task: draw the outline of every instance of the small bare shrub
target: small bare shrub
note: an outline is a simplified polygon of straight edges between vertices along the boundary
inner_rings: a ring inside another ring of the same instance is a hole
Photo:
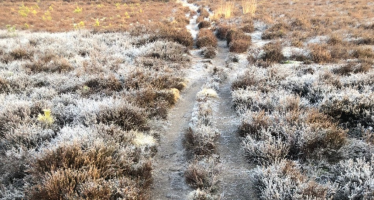
[[[218,133],[212,128],[210,126],[202,125],[202,126],[195,129],[189,128],[187,130],[185,134],[185,138],[186,146],[190,149],[192,150],[195,155],[210,155],[216,152],[216,146],[215,141],[217,137]]]
[[[319,159],[323,157],[327,159],[327,160],[331,162],[335,162],[339,161],[340,157],[338,152],[341,147],[346,143],[347,139],[347,131],[340,129],[333,125],[330,127],[323,129],[324,128],[319,128],[320,124],[313,124],[311,130],[303,133],[300,141],[302,144],[300,144],[301,148],[301,152],[304,158],[315,159]]]
[[[4,79],[0,77],[0,93],[6,93],[10,91],[10,87],[7,81],[7,80]]]
[[[15,48],[17,49],[13,49],[10,53],[10,56],[15,60],[27,59],[31,59],[32,58],[32,54],[26,51],[25,49],[21,48]]]
[[[142,109],[123,103],[122,105],[108,109],[103,110],[98,114],[97,119],[97,123],[101,123],[108,124],[108,125],[113,124],[117,125],[121,127],[125,130],[146,130],[150,128],[148,127],[147,126],[147,121],[146,117],[147,115]]]
[[[263,48],[264,49],[264,53],[261,57],[264,61],[272,63],[276,62],[277,63],[281,62],[284,58],[282,51],[282,46],[280,42],[275,42],[277,43],[270,43],[266,44]]]
[[[255,31],[254,25],[252,20],[248,22],[246,24],[240,28],[243,32],[247,33],[251,33]]]
[[[183,79],[179,77],[178,78],[175,74],[167,73],[157,73],[149,71],[142,70],[138,70],[136,71],[131,73],[128,77],[124,83],[124,88],[128,90],[132,89],[137,90],[149,87],[157,89],[168,89],[175,88],[179,90],[182,90],[186,86]]]
[[[45,57],[40,60],[34,61],[25,65],[25,68],[35,73],[45,72],[49,72],[53,73],[55,72],[62,73],[71,71],[74,69],[68,61],[69,60],[67,60],[63,58],[53,58]]]
[[[200,29],[205,28],[209,28],[211,26],[210,22],[203,20],[205,21],[201,21],[198,25],[199,30]]]
[[[205,8],[201,7],[196,11],[199,13],[201,17],[208,18],[209,17],[209,13]]]
[[[117,92],[122,90],[124,88],[123,87],[120,81],[113,75],[106,78],[94,78],[85,82],[82,87],[82,92],[84,95],[101,93],[110,94],[113,92]]]
[[[207,48],[203,48],[201,52],[201,54],[205,57],[203,58],[212,59],[216,56],[216,49],[212,47],[205,47]]]
[[[259,136],[259,132],[263,129],[267,129],[270,124],[269,120],[270,120],[268,116],[267,115],[266,116],[264,111],[261,111],[257,113],[251,113],[250,119],[244,118],[239,128],[239,132],[242,137],[249,135],[253,136],[254,138],[258,138]]]
[[[222,40],[226,39],[228,31],[230,30],[230,27],[226,25],[221,25],[217,28],[216,33],[216,35],[218,39]]]
[[[257,83],[256,81],[252,76],[251,78],[251,73],[250,75],[249,73],[239,78],[233,82],[231,88],[232,90],[245,89]]]
[[[301,168],[297,162],[293,161],[286,160],[282,160],[282,161],[275,163],[272,165],[265,168],[259,167],[255,169],[252,178],[257,194],[260,199],[286,199],[290,198],[295,199],[306,199],[310,198],[315,199],[325,199],[330,197],[334,194],[335,188],[332,186],[319,184],[312,180],[310,180],[301,172]]]
[[[286,35],[289,30],[289,26],[287,24],[283,23],[277,23],[265,31],[262,35],[262,39],[270,40],[273,39],[282,38],[286,36]]]
[[[171,41],[176,42],[183,45],[187,47],[192,47],[193,43],[193,39],[190,33],[185,28],[181,29],[172,28],[172,27],[165,25],[160,25],[160,29],[156,36],[154,37],[161,39],[165,39]]]
[[[202,161],[194,160],[189,166],[185,172],[185,176],[186,182],[194,188],[197,189],[201,189],[209,191],[214,191],[216,188],[217,181],[216,179],[217,171],[215,168],[213,159],[203,159]]]
[[[250,135],[247,135],[244,141],[244,146],[245,154],[247,158],[250,162],[266,165],[279,161],[285,158],[289,153],[291,146],[291,142],[283,139],[281,135],[276,133],[272,133],[272,129],[262,129],[259,131],[258,138],[255,138]]]
[[[317,63],[327,63],[332,61],[332,57],[330,51],[328,50],[326,45],[321,45],[315,44],[310,46],[311,56],[312,60]]]
[[[217,45],[217,40],[212,31],[208,29],[201,29],[199,33],[198,34],[197,38],[196,45],[198,48],[205,47],[216,47]]]
[[[246,52],[249,47],[251,44],[251,40],[243,39],[239,39],[232,41],[229,46],[229,51],[231,52],[238,53],[242,53]]]
[[[373,59],[374,57],[374,51],[370,48],[359,48],[354,51],[352,56],[359,59]]]
[[[230,29],[227,33],[226,37],[227,41],[227,45],[229,46],[231,42],[232,42],[236,40],[248,40],[250,43],[251,39],[251,36],[247,35],[242,31],[240,30]]]

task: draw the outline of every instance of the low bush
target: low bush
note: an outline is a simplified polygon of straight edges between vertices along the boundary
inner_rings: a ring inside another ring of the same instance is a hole
[[[247,33],[251,33],[255,31],[255,30],[254,26],[253,21],[251,21],[247,23],[240,28],[243,32]]]
[[[328,49],[326,45],[321,45],[315,44],[310,46],[310,55],[312,60],[317,63],[328,63],[332,61],[332,57],[331,53]]]
[[[251,41],[247,39],[239,39],[232,41],[229,46],[229,51],[231,52],[238,53],[242,53],[246,52],[250,45],[251,45]]]
[[[251,135],[252,137],[257,138],[259,137],[259,134],[262,129],[267,129],[269,126],[270,125],[269,120],[270,120],[268,116],[267,115],[266,116],[264,111],[259,111],[261,112],[246,114],[245,113],[239,128],[239,132],[242,137],[246,137],[247,135]]]
[[[216,49],[212,47],[205,47],[207,48],[203,48],[201,52],[201,54],[202,54],[204,58],[211,59],[215,57],[216,55]]]
[[[255,78],[250,76],[252,75],[248,73],[235,80],[232,84],[231,89],[234,90],[242,89],[246,89],[251,86],[256,84],[258,82],[254,79]]]
[[[119,79],[118,79],[113,75],[106,78],[94,78],[85,82],[81,87],[81,91],[83,95],[96,94],[100,93],[109,95],[113,92],[118,92],[122,90],[123,88],[122,84]]]
[[[196,11],[200,14],[198,15],[205,18],[208,18],[210,14],[209,13],[205,8],[201,7]]]
[[[284,38],[289,30],[289,26],[287,24],[283,23],[277,23],[265,31],[262,35],[262,39],[269,40],[280,38]]]
[[[370,48],[357,48],[357,49],[353,51],[352,56],[359,59],[374,59],[374,51]]]
[[[144,110],[126,103],[117,106],[109,109],[110,108],[103,109],[102,111],[97,114],[97,124],[101,123],[109,125],[114,124],[119,126],[125,130],[148,130],[149,128],[147,125],[147,117],[146,119],[147,114],[144,111]]]
[[[371,117],[373,113],[374,108],[374,104],[372,100],[374,98],[373,94],[367,95],[364,94],[350,93],[349,96],[341,96],[337,94],[332,94],[329,98],[325,98],[321,103],[321,111],[337,120],[341,124],[345,124],[346,127],[350,128],[357,127],[358,123],[365,127],[372,126],[374,125],[374,119]]]
[[[216,33],[216,35],[218,39],[222,40],[226,39],[228,31],[230,30],[230,27],[226,25],[221,25],[217,28]]]
[[[161,26],[158,33],[154,36],[156,40],[157,39],[164,39],[169,41],[176,42],[183,45],[187,47],[192,47],[193,45],[193,39],[191,35],[187,30],[186,28],[181,28],[179,29],[175,28],[165,25],[159,25]]]
[[[314,159],[319,159],[324,158],[333,163],[338,161],[342,158],[339,154],[340,148],[346,143],[347,139],[347,131],[341,129],[336,127],[337,126],[331,123],[331,127],[326,127],[324,128],[320,127],[320,123],[316,123],[311,125],[311,129],[306,131],[302,134],[299,142],[301,153],[303,158]]]
[[[181,90],[186,86],[183,79],[179,77],[175,74],[167,73],[159,73],[143,70],[138,70],[134,72],[130,73],[124,83],[124,88],[128,90],[138,90],[142,88],[145,88],[150,87],[158,90],[176,88],[176,89]]]
[[[61,58],[47,58],[45,57],[40,60],[30,62],[32,63],[27,63],[25,66],[26,69],[29,70],[34,73],[46,72],[50,72],[52,73],[56,72],[61,73],[72,71],[74,69],[72,65],[69,63],[67,59]]]
[[[165,90],[160,90],[158,91],[152,88],[145,88],[136,92],[135,97],[129,100],[141,108],[144,108],[147,112],[149,117],[160,117],[164,119],[168,118],[167,117],[167,113],[168,109],[178,101],[179,97],[179,90],[175,89]]]
[[[9,53],[11,57],[15,60],[27,59],[31,59],[32,58],[32,54],[24,49],[22,48],[16,48],[14,49]]]
[[[191,150],[195,155],[211,155],[216,152],[216,146],[215,141],[218,135],[218,133],[214,129],[209,126],[205,125],[199,125],[199,127],[194,129],[190,128],[188,128],[185,134],[185,140],[187,148]]]
[[[272,63],[280,63],[284,58],[282,51],[282,46],[280,42],[276,42],[274,43],[269,43],[267,44],[263,47],[264,53],[261,57],[264,61]]]
[[[294,19],[291,23],[289,28],[295,31],[296,30],[308,30],[311,26],[311,25],[308,19],[304,18],[303,18],[297,17],[299,18]],[[287,29],[288,28],[287,25],[286,25],[282,24],[284,25],[280,25],[283,26],[283,29]]]
[[[198,48],[207,47],[217,47],[217,40],[215,36],[211,30],[207,29],[201,29],[199,33],[198,34],[197,38],[196,45]]]
[[[358,199],[362,198],[366,199],[370,199],[374,198],[374,194],[373,193],[370,185],[374,180],[374,162],[372,156],[369,161],[364,158],[351,159],[343,161],[333,167],[334,177],[333,179],[337,181],[339,187],[334,196],[334,199]]]
[[[194,161],[194,163],[190,164],[185,173],[186,182],[194,188],[209,188],[211,185],[211,181],[212,181],[210,176],[209,169],[206,169],[198,164],[198,161]]]
[[[250,162],[259,164],[264,165],[268,165],[276,162],[286,158],[289,154],[291,147],[291,141],[289,141],[280,134],[270,129],[261,129],[258,134],[256,138],[248,134],[244,140],[244,146],[245,154],[247,158]]]
[[[134,167],[135,163],[134,160],[138,160],[136,153],[129,150],[125,153],[120,153],[118,144],[105,146],[101,144],[86,147],[75,144],[76,145],[62,146],[54,150],[46,152],[45,155],[39,158],[33,163],[30,171],[32,175],[32,181],[35,185],[29,188],[27,195],[30,199],[53,199],[76,198],[108,199],[115,195],[128,199],[141,199],[145,197],[144,189],[148,188],[152,180],[150,170],[152,169],[149,163],[139,163],[140,167]]]
[[[239,40],[248,40],[250,43],[251,39],[251,36],[247,35],[246,36],[244,32],[240,30],[230,29],[227,33],[226,37],[227,41],[227,45],[229,46],[232,41]]]
[[[343,42],[342,38],[338,35],[334,34],[335,35],[331,35],[327,42],[327,44],[332,45],[342,45],[343,43]]]
[[[203,20],[205,21],[201,21],[198,25],[199,30],[200,29],[205,28],[209,28],[211,26],[210,22]]]
[[[4,79],[0,77],[0,94],[2,93],[6,93],[10,91],[10,87],[7,80]]]
[[[336,189],[333,186],[325,184],[321,184],[307,178],[302,172],[301,166],[297,162],[293,161],[286,160],[282,160],[267,167],[259,167],[255,169],[252,178],[257,195],[261,199],[309,199],[307,198],[316,199],[327,199],[332,197]]]
[[[206,20],[205,19],[203,16],[198,16],[196,20],[197,25],[198,24]]]

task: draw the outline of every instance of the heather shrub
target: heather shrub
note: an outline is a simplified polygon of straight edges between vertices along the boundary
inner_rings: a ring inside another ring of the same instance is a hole
[[[328,50],[326,45],[321,45],[315,44],[310,46],[310,55],[312,60],[317,63],[328,63],[332,61],[332,57],[330,51]]]
[[[325,97],[321,104],[321,110],[325,113],[336,119],[339,123],[344,124],[348,127],[356,127],[357,124],[360,124],[366,127],[369,126],[373,126],[373,119],[372,117],[374,105],[372,102],[374,97],[372,94],[358,94],[357,92],[348,94],[349,91],[345,91],[346,95],[338,94],[332,94]]]
[[[187,148],[191,150],[195,155],[210,155],[216,152],[216,146],[215,142],[217,138],[218,134],[218,132],[213,128],[209,126],[205,125],[201,125],[195,128],[188,128],[185,134],[185,140]]]
[[[136,105],[146,110],[148,114],[149,117],[160,117],[164,119],[168,118],[167,117],[167,113],[168,109],[178,101],[179,97],[179,90],[175,89],[166,90],[162,90],[156,91],[155,89],[151,88],[145,88],[140,90],[135,93],[135,96],[130,98],[129,101],[133,102]]]
[[[333,170],[335,175],[334,179],[338,184],[339,188],[334,196],[334,199],[370,199],[374,198],[374,195],[372,191],[373,186],[372,184],[374,177],[373,170],[374,172],[373,165],[374,167],[373,158],[366,160],[363,158],[359,158],[354,160],[352,159],[341,161],[339,164],[335,165]]]
[[[206,47],[202,49],[201,54],[202,54],[204,58],[211,59],[213,59],[216,55],[216,49],[212,47]]]
[[[185,29],[179,29],[173,28],[169,26],[163,25],[161,25],[160,29],[156,36],[153,36],[159,39],[162,39],[174,42],[176,42],[183,45],[187,47],[192,47],[193,43],[193,39],[190,33]]]
[[[32,61],[29,63],[25,64],[26,71],[27,70],[29,70],[34,73],[46,72],[50,72],[52,73],[56,72],[60,73],[72,71],[74,69],[72,65],[66,60],[68,59],[60,58],[55,58],[51,59],[51,60],[47,58],[44,58],[36,61]]]
[[[114,146],[104,146],[101,144],[83,149],[77,145],[61,147],[53,151],[49,152],[44,156],[35,161],[32,168],[33,181],[36,183],[28,193],[29,198],[34,199],[59,199],[67,197],[74,197],[87,198],[91,197],[98,198],[107,198],[114,195],[118,195],[130,199],[135,199],[140,198],[144,195],[139,188],[149,186],[151,180],[149,171],[151,170],[149,163],[141,164],[140,169],[132,168],[133,163],[129,160],[137,154],[128,152],[122,155],[117,152],[118,147]],[[88,187],[92,184],[102,186],[95,189],[96,188]],[[107,181],[108,178],[112,178],[112,181]],[[130,191],[125,192],[126,188]],[[132,177],[134,178],[128,178],[125,176]],[[140,181],[136,180],[140,177]]]
[[[246,23],[240,28],[243,32],[247,33],[251,33],[255,31],[254,25],[253,21],[250,21]]]
[[[353,51],[352,56],[359,59],[370,59],[374,58],[374,51],[370,48],[357,48],[357,49]]]
[[[198,34],[197,38],[196,45],[198,48],[207,47],[216,47],[217,45],[217,40],[212,31],[208,29],[201,29],[199,33]]]
[[[185,55],[188,53],[188,49],[184,46],[177,43],[171,42],[160,41],[156,41],[156,42],[146,45],[148,47],[146,51],[145,52],[145,57],[150,57],[163,60],[165,61],[169,61],[181,63],[189,61],[189,58]]]
[[[282,136],[275,133],[273,134],[272,130],[268,129],[261,129],[258,135],[258,139],[254,138],[248,134],[244,141],[244,146],[245,154],[247,158],[250,162],[256,163],[264,165],[268,165],[285,158],[288,154],[291,147],[290,141],[285,141]]]
[[[323,199],[330,198],[334,193],[336,189],[335,187],[328,184],[321,184],[309,179],[303,174],[301,170],[301,166],[296,161],[282,160],[265,168],[257,167],[254,171],[252,176],[252,180],[255,188],[257,192],[257,196],[261,199]]]
[[[265,62],[276,63],[277,63],[281,62],[284,58],[282,51],[282,46],[280,42],[275,42],[277,43],[269,43],[267,44],[263,47],[264,53],[261,57]]]
[[[316,123],[311,125],[307,128],[304,131],[301,135],[299,140],[299,144],[301,151],[302,156],[311,159],[318,159],[325,158],[331,162],[335,162],[339,161],[340,157],[339,152],[340,148],[345,144],[347,140],[347,136],[346,131],[339,128],[335,125],[331,123],[331,127],[320,127],[320,123]]]
[[[211,25],[209,21],[204,21],[206,20],[202,21],[198,24],[198,28],[201,29],[205,28],[209,28]]]
[[[217,172],[214,165],[214,161],[210,159],[208,160],[203,160],[199,162],[199,161],[195,160],[190,164],[185,172],[185,178],[187,183],[195,189],[203,189],[209,191],[214,191],[217,183],[217,181],[215,178]]]
[[[122,83],[113,75],[110,76],[106,78],[94,78],[85,82],[81,87],[81,90],[82,94],[87,95],[92,94],[96,94],[100,93],[109,95],[113,92],[118,92],[122,90],[123,88]]]
[[[242,31],[240,30],[230,29],[227,33],[226,38],[228,47],[229,45],[230,47],[230,43],[237,40],[245,40],[250,42],[251,40],[251,36],[247,35]]]
[[[149,71],[143,70],[138,70],[129,74],[127,79],[124,83],[124,88],[128,90],[132,89],[137,90],[141,88],[145,88],[150,87],[157,89],[168,89],[175,88],[179,90],[182,90],[185,86],[184,80],[176,75],[177,74],[165,73],[157,73]]]
[[[32,58],[32,53],[29,52],[22,48],[15,48],[17,49],[13,49],[9,54],[13,60],[30,59]]]
[[[229,51],[231,52],[238,53],[242,53],[246,52],[248,48],[251,44],[251,41],[250,40],[242,39],[237,39],[239,40],[235,40],[230,43],[229,47]]]
[[[2,78],[0,78],[0,93],[6,93],[10,91],[9,85],[7,80]]]
[[[217,198],[217,197],[214,196],[210,194],[210,193],[203,190],[198,189],[196,190],[195,190],[190,193],[189,194],[187,198],[189,200],[213,200]]]
[[[147,121],[146,116],[147,116],[143,109],[133,106],[127,103],[123,103],[111,108],[107,108],[100,111],[97,116],[97,123],[101,123],[106,124],[108,125],[113,124],[117,125],[121,127],[125,130],[146,130],[150,128],[148,127],[147,126]]]
[[[241,126],[240,124],[239,131],[240,135],[244,137],[248,135],[252,135],[254,138],[258,138],[261,130],[263,129],[267,129],[270,125],[269,118],[265,113],[264,111],[256,112],[258,113],[248,111],[247,112],[243,114],[242,119]]]
[[[216,33],[216,35],[218,39],[222,40],[226,39],[228,31],[230,30],[230,27],[225,25],[221,25],[217,28]]]
[[[209,13],[205,8],[201,7],[196,11],[199,13],[201,17],[208,18],[209,17]]]
[[[272,26],[268,29],[262,34],[262,39],[269,40],[280,38],[284,38],[289,30],[289,26],[287,24],[283,23],[278,23]]]

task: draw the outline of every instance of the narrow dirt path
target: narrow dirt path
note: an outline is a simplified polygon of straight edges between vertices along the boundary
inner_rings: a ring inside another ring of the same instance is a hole
[[[184,137],[184,132],[188,126],[189,120],[191,116],[197,93],[200,89],[204,82],[202,78],[194,83],[181,94],[182,98],[170,112],[169,119],[170,126],[161,135],[159,150],[155,158],[154,171],[154,184],[151,199],[157,200],[172,199],[179,200],[186,199],[187,194],[193,190],[185,183],[184,172],[188,165],[184,147],[182,141]]]
[[[220,89],[218,92],[219,97],[219,102],[216,117],[216,123],[221,135],[221,136],[218,142],[218,150],[221,162],[221,171],[218,178],[221,180],[220,186],[222,199],[241,200],[256,199],[251,187],[250,175],[249,171],[254,167],[247,163],[243,153],[243,149],[241,146],[241,139],[237,133],[240,122],[239,118],[232,107],[231,88],[232,80],[228,79],[222,84]],[[218,52],[217,56],[213,61],[213,65],[221,67],[225,67],[225,60],[229,53],[226,45],[226,41],[220,41],[218,44]]]

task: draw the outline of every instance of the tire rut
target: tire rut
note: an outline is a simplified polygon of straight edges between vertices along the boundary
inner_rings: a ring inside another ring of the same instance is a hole
[[[181,94],[182,98],[171,111],[169,117],[169,121],[170,127],[166,128],[165,132],[160,136],[160,146],[157,154],[154,159],[154,173],[153,175],[154,179],[152,196],[151,198],[155,200],[172,199],[186,199],[187,194],[193,190],[185,183],[184,172],[188,165],[185,149],[183,145],[184,132],[188,126],[195,101],[197,92],[200,90],[205,80],[201,79],[194,83]]]
[[[241,200],[256,199],[255,195],[251,188],[252,184],[250,180],[250,170],[254,168],[246,160],[243,149],[241,145],[242,141],[237,131],[240,124],[240,120],[233,108],[231,93],[231,86],[232,80],[229,79],[222,83],[218,92],[219,98],[220,96],[216,116],[216,121],[217,127],[221,134],[217,144],[221,162],[221,171],[219,175],[220,183],[220,191],[222,199],[230,199]],[[213,65],[221,67],[225,67],[225,60],[229,54],[228,48],[226,46],[226,41],[220,41],[218,47],[218,52],[217,56],[213,61]],[[236,72],[229,71],[229,73],[234,73]]]

